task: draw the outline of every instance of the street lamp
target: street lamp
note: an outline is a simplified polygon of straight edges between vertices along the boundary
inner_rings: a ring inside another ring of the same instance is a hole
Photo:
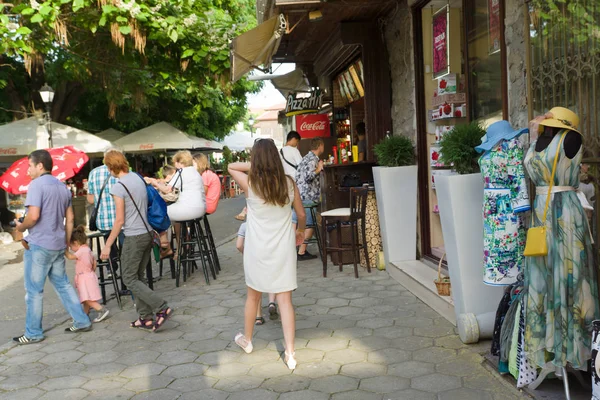
[[[49,144],[49,148],[53,148],[52,128],[51,119],[51,106],[53,101],[54,95],[54,91],[47,83],[43,85],[39,92],[42,99],[46,107],[48,122]]]
[[[248,122],[249,122],[250,127],[251,137],[253,137],[253,127],[255,120],[254,122],[254,118],[251,117]]]

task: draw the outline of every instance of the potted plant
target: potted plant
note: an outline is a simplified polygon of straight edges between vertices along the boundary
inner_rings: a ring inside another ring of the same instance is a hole
[[[482,213],[484,185],[479,169],[478,160],[481,155],[474,150],[481,143],[481,139],[486,133],[484,128],[476,122],[457,125],[442,138],[440,151],[443,163],[453,167],[458,175],[436,175],[435,184],[447,262],[452,289],[452,294],[460,338],[465,343],[475,343],[482,337],[492,337],[496,308],[503,294],[503,288],[486,286],[483,282],[483,222]]]
[[[415,156],[414,145],[409,138],[402,136],[388,136],[374,147],[374,150],[379,166],[373,168],[373,172],[384,255],[386,263],[416,260],[417,238],[417,167],[415,163]]]

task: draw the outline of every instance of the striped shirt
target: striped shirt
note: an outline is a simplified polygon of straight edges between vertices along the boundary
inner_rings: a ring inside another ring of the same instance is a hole
[[[98,211],[97,219],[96,223],[100,231],[107,231],[112,230],[116,216],[116,207],[113,199],[110,193],[112,186],[117,183],[117,178],[111,176],[106,165],[101,166],[93,169],[90,173],[88,179],[88,194],[94,195],[94,205],[98,207],[98,201],[102,187],[107,178],[109,179],[104,189]]]

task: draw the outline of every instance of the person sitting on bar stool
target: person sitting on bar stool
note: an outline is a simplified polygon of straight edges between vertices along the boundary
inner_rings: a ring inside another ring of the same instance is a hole
[[[306,218],[306,226],[314,226],[317,221],[313,221],[312,214],[309,205],[320,202],[320,173],[323,169],[323,161],[318,158],[324,153],[324,143],[322,139],[318,137],[311,140],[311,150],[304,156],[297,169],[296,176],[296,181],[303,205],[305,206]],[[308,242],[312,237],[314,229],[309,227],[305,232],[305,238],[303,244],[299,246],[297,257],[299,261],[310,260],[318,257],[307,252],[307,246]],[[297,223],[297,218],[295,212],[293,212],[292,219],[294,223]]]

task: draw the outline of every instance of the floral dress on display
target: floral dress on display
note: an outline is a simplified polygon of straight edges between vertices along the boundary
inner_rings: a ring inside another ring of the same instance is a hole
[[[524,264],[523,252],[525,247],[526,231],[524,219],[524,212],[530,210],[529,199],[523,163],[524,155],[523,146],[518,137],[508,140],[502,140],[480,157],[479,163],[484,181],[484,199],[483,208],[484,230],[484,283],[490,285],[509,285],[514,283]]]

